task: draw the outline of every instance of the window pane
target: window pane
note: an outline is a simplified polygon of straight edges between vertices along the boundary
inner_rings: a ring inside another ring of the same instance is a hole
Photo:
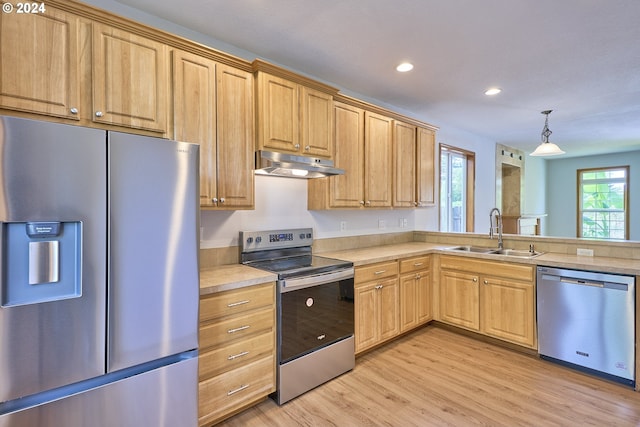
[[[578,237],[615,239],[626,239],[626,214],[625,209],[627,172],[626,168],[579,171],[579,178],[581,182],[579,198],[581,202],[579,216],[581,220],[581,232]]]

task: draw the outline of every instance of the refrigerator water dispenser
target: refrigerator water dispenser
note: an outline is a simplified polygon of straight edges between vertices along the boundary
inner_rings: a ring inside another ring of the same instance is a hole
[[[65,299],[80,297],[82,293],[81,279],[82,223],[77,221],[74,222],[20,222],[2,223],[2,280],[0,306],[6,307],[33,304]]]

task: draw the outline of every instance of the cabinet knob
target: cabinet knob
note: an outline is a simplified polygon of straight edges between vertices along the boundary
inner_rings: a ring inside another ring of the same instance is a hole
[[[308,151],[310,150],[310,146],[308,144],[306,147],[305,145],[305,150]]]
[[[96,117],[101,117],[103,116],[103,112],[99,111],[98,110],[95,114]]]
[[[212,201],[213,203],[217,203],[218,201],[219,200],[215,197],[211,199],[213,200]]]
[[[76,114],[78,114],[78,109],[74,107],[72,108],[70,108],[70,112],[75,115]]]
[[[486,285],[489,283],[487,282],[489,281],[485,280],[482,282]]]
[[[358,202],[361,204],[359,205],[363,205],[366,203],[362,200]]]
[[[416,274],[415,278],[417,279],[421,279],[421,275],[419,274],[420,273]]]
[[[294,148],[299,149],[300,147],[300,143],[299,145],[298,143],[294,145]]]
[[[378,285],[374,287],[376,288],[374,289],[378,289],[378,290],[383,288],[383,285]]]
[[[478,282],[478,278],[476,277],[475,276],[472,280],[474,281],[472,282]]]
[[[365,205],[366,203],[366,206],[370,206],[371,204],[371,202],[370,201],[366,201]]]
[[[220,198],[220,203],[225,203],[225,198]]]

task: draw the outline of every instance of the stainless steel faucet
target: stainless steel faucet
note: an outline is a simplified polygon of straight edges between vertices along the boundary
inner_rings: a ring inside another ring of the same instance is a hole
[[[499,249],[503,249],[502,228],[502,218],[500,210],[496,207],[491,210],[489,215],[490,217],[490,228],[489,235],[490,239],[493,239],[494,231],[495,229],[498,233],[498,245]],[[493,221],[493,217],[495,212],[496,214],[496,225],[494,228]]]

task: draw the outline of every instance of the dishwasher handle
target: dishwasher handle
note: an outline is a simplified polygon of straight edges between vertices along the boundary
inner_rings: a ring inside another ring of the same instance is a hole
[[[588,286],[602,288],[625,291],[628,291],[628,285],[624,283],[619,283],[607,281],[591,280],[587,279],[577,278],[566,276],[560,276],[548,274],[542,274],[542,280],[553,281],[568,284],[582,286]]]

